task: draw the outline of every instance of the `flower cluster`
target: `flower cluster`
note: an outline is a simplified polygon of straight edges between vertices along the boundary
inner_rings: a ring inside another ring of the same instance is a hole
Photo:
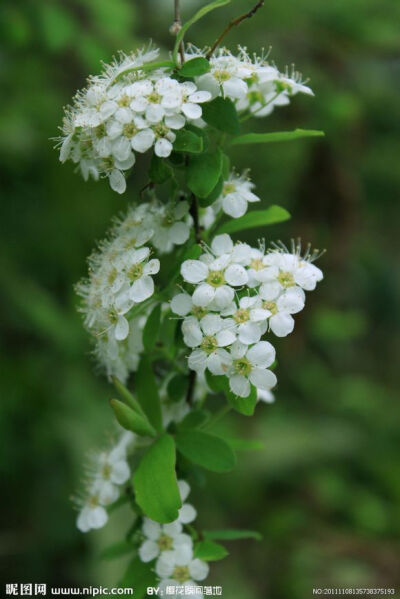
[[[181,129],[186,123],[198,120],[202,114],[201,103],[208,101],[212,97],[208,91],[199,91],[194,83],[189,81],[180,82],[170,76],[164,67],[149,71],[142,67],[157,56],[157,51],[139,52],[130,56],[123,55],[114,64],[106,66],[100,76],[89,78],[87,88],[77,93],[72,106],[67,109],[62,130],[60,159],[63,163],[70,158],[77,165],[86,181],[90,176],[97,180],[101,176],[108,177],[112,189],[120,194],[126,190],[125,172],[135,165],[135,153],[143,153],[153,148],[156,155],[160,157],[167,157],[171,154],[176,135],[175,131]]]
[[[105,507],[118,499],[119,493],[119,486],[123,484],[129,479],[130,473],[130,469],[127,459],[127,451],[134,438],[134,434],[128,431],[124,431],[120,436],[119,440],[111,449],[97,453],[92,456],[91,462],[86,483],[86,493],[84,497],[77,500],[80,510],[77,520],[77,527],[82,532],[87,532],[92,529],[102,528],[106,524],[108,517]]]
[[[276,375],[268,368],[275,360],[275,349],[269,342],[261,339],[268,330],[281,337],[288,335],[294,329],[294,320],[292,315],[302,310],[305,303],[305,290],[312,290],[323,277],[322,272],[311,262],[317,256],[309,251],[302,257],[300,245],[293,247],[291,253],[285,247],[276,247],[268,252],[261,246],[258,250],[244,243],[234,244],[228,234],[215,236],[210,247],[196,260],[187,260],[182,264],[181,273],[185,282],[190,285],[191,293],[185,292],[178,294],[172,299],[171,308],[173,312],[183,317],[182,330],[184,342],[192,351],[188,359],[189,368],[202,373],[207,369],[214,375],[226,375],[229,379],[230,390],[239,397],[246,397],[251,393],[251,385],[268,392],[276,383]]]
[[[312,91],[301,79],[301,75],[294,70],[290,72],[286,69],[282,74],[274,65],[269,63],[265,57],[251,56],[243,48],[239,48],[239,52],[236,57],[227,48],[220,48],[210,59],[210,71],[196,78],[195,82],[199,89],[210,91],[213,98],[221,94],[235,102],[237,110],[241,112],[249,111],[252,116],[261,117],[269,115],[275,107],[289,104],[291,97],[298,93],[313,95]],[[191,47],[186,56],[188,60],[197,56],[205,56],[206,52]]]
[[[189,503],[183,503],[177,520],[168,524],[160,524],[148,518],[143,518],[142,531],[143,541],[139,548],[139,558],[146,563],[155,560],[155,571],[160,580],[160,595],[165,594],[166,588],[171,586],[194,587],[196,581],[204,580],[207,576],[209,571],[209,565],[193,556],[193,542],[191,536],[183,532],[183,525],[193,522],[197,515],[195,509]],[[182,502],[185,502],[191,488],[185,480],[179,480],[178,484]]]
[[[115,375],[122,380],[126,380],[128,372],[136,369],[139,354],[142,350],[141,333],[145,320],[139,318],[128,320],[132,308],[150,298],[154,292],[153,275],[158,273],[160,266],[159,259],[151,257],[152,251],[151,246],[160,253],[170,252],[175,245],[180,245],[186,242],[189,236],[192,219],[188,213],[190,205],[184,200],[162,204],[155,200],[130,208],[124,217],[116,221],[107,239],[101,243],[98,251],[94,252],[89,259],[89,277],[78,284],[77,291],[82,299],[81,311],[85,314],[85,324],[96,340],[95,352],[99,362],[105,367],[109,376]]]

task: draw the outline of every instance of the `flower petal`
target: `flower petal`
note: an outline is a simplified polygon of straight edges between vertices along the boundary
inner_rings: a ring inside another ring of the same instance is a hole
[[[202,262],[198,260],[187,260],[182,263],[181,269],[181,275],[187,282],[192,283],[198,283],[202,281],[207,277],[208,271],[208,267]]]

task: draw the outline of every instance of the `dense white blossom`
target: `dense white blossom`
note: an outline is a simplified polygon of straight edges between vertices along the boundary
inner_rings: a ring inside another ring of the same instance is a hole
[[[156,155],[165,158],[171,154],[176,136],[175,131],[185,126],[185,122],[200,119],[202,112],[201,104],[211,99],[211,94],[205,90],[199,91],[193,82],[180,82],[170,76],[169,72],[164,68],[147,71],[139,68],[157,56],[158,50],[147,52],[140,51],[129,56],[123,55],[111,65],[105,66],[101,75],[89,78],[87,88],[77,93],[72,106],[67,108],[62,129],[63,135],[60,140],[60,160],[64,162],[69,159],[78,165],[85,180],[91,177],[96,180],[101,176],[108,177],[112,189],[121,194],[126,190],[125,172],[135,165],[136,153],[143,153],[153,148]]]
[[[196,78],[195,82],[200,89],[208,90],[214,98],[220,95],[231,99],[240,113],[248,112],[251,116],[262,117],[269,115],[275,107],[289,104],[291,98],[298,93],[313,95],[311,88],[302,80],[301,74],[292,69],[281,72],[263,56],[249,55],[244,48],[240,48],[237,57],[226,48],[219,48],[210,59],[210,68],[209,72]],[[190,47],[187,53],[187,59],[199,56],[205,56],[207,52]]]
[[[196,260],[187,260],[182,264],[181,272],[186,287],[171,300],[171,311],[183,318],[182,332],[185,345],[192,350],[188,357],[188,367],[203,375],[207,369],[214,375],[227,375],[232,392],[240,397],[247,397],[251,392],[252,385],[262,393],[268,394],[276,383],[276,375],[269,370],[275,359],[275,351],[272,345],[262,337],[270,331],[280,337],[288,335],[294,328],[293,314],[301,311],[305,304],[305,290],[312,290],[323,277],[322,272],[311,262],[318,256],[308,250],[302,257],[300,245],[293,245],[291,251],[283,246],[276,246],[266,252],[262,243],[259,248],[253,248],[245,243],[234,243],[228,234],[215,236],[210,247]]]
[[[124,216],[116,220],[107,238],[89,258],[89,276],[77,285],[77,291],[82,299],[80,308],[85,317],[85,325],[95,340],[95,354],[99,363],[105,370],[108,377],[116,376],[124,383],[130,372],[135,371],[142,351],[142,332],[146,319],[142,316],[134,318],[130,316],[132,309],[153,296],[155,290],[153,276],[157,274],[160,268],[160,261],[152,255],[154,250],[160,254],[170,252],[177,245],[181,245],[186,242],[190,234],[192,219],[188,213],[189,207],[186,200],[172,201],[164,204],[154,199],[149,202],[130,207]],[[148,314],[149,310],[145,310],[144,316]]]

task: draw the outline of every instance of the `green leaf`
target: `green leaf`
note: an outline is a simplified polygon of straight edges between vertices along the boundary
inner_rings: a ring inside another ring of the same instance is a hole
[[[205,410],[195,410],[188,413],[178,425],[178,428],[196,428],[200,427],[205,424],[208,420],[210,416],[209,412]]]
[[[232,540],[245,539],[252,538],[256,540],[262,540],[262,536],[259,532],[250,530],[245,530],[227,529],[225,530],[203,531],[204,538],[214,540]]]
[[[149,63],[145,63],[139,66],[129,67],[123,70],[118,72],[116,76],[110,81],[109,86],[116,81],[117,81],[127,74],[131,72],[140,71],[151,71],[160,68],[169,68],[171,69],[175,67],[175,63],[169,60],[161,61]]]
[[[254,412],[257,401],[257,390],[252,384],[250,393],[248,397],[239,397],[234,395],[231,391],[225,392],[226,398],[234,410],[246,416],[253,416]]]
[[[187,391],[188,383],[188,377],[182,374],[178,374],[173,376],[168,383],[167,388],[167,392],[168,396],[171,400],[171,401],[175,402],[179,401],[185,397]]]
[[[231,141],[231,145],[238,145],[260,143],[269,143],[285,141],[290,141],[303,138],[312,137],[322,137],[325,135],[323,131],[315,130],[309,130],[297,129],[293,131],[280,132],[262,133],[261,134],[253,133],[245,134],[235,138]]]
[[[236,461],[236,457],[231,447],[222,439],[216,436],[194,429],[181,429],[176,436],[176,443],[179,452],[192,462],[209,470],[216,472],[228,472],[234,468]]]
[[[130,392],[123,384],[120,380],[113,376],[113,383],[117,391],[125,402],[135,411],[142,416],[146,416],[142,408],[139,403]]]
[[[218,199],[222,192],[224,184],[224,177],[221,175],[215,187],[209,195],[205,198],[199,199],[199,203],[201,207],[206,207],[211,205],[212,204]]]
[[[125,573],[121,581],[119,582],[118,587],[125,588],[134,588],[134,599],[144,599],[147,595],[147,588],[156,585],[156,577],[153,564],[142,562],[139,557],[135,557],[129,564]]]
[[[202,154],[200,155],[191,157],[187,169],[187,184],[190,190],[199,198],[205,198],[210,194],[217,184],[221,174],[222,164],[222,153],[218,148],[216,151]]]
[[[203,152],[207,151],[207,150],[209,146],[209,140],[207,131],[208,130],[197,127],[191,124],[186,124],[185,129],[192,132],[199,137],[201,137],[203,141]]]
[[[233,135],[237,135],[240,129],[239,121],[236,109],[232,101],[228,98],[217,97],[210,102],[204,103],[202,107],[202,117],[208,124],[221,131]]]
[[[209,540],[205,540],[200,542],[195,545],[194,552],[194,558],[200,559],[204,561],[217,561],[222,559],[226,557],[229,553],[226,548],[222,545],[213,541]]]
[[[214,0],[214,1],[204,6],[197,11],[194,16],[185,23],[183,25],[176,37],[176,40],[173,52],[173,59],[176,65],[178,63],[178,53],[180,44],[184,37],[186,32],[192,25],[211,11],[227,4],[231,1],[229,0]]]
[[[169,165],[161,158],[153,154],[150,165],[149,174],[150,179],[155,183],[160,184],[165,182],[172,177],[173,171]]]
[[[140,361],[137,373],[135,378],[136,386],[136,392],[139,402],[149,421],[155,427],[158,432],[162,431],[162,421],[160,400],[157,386],[154,374],[149,360],[144,354]]]
[[[182,505],[178,487],[175,469],[176,456],[174,440],[170,435],[166,434],[156,440],[142,458],[133,477],[133,484],[137,503],[148,517],[160,523],[168,523],[178,519],[178,511]]]
[[[290,213],[285,209],[277,205],[273,205],[264,210],[252,211],[239,218],[230,220],[226,222],[220,227],[216,233],[216,235],[223,233],[233,233],[253,228],[263,227],[285,221],[290,218]]]
[[[202,247],[198,244],[194,244],[186,250],[182,258],[182,262],[186,260],[191,259],[196,260],[203,252],[203,251]],[[179,268],[180,270],[180,266],[179,264]]]
[[[114,559],[132,552],[136,549],[132,542],[125,540],[123,540],[112,544],[101,551],[99,558],[103,560],[109,560]]]
[[[124,403],[116,399],[112,399],[110,402],[112,408],[115,416],[120,425],[127,430],[130,430],[141,436],[149,436],[156,437],[157,432],[147,419],[136,412]]]
[[[210,70],[210,66],[209,62],[206,58],[202,57],[196,57],[184,63],[182,67],[180,68],[179,73],[181,76],[189,78],[199,76],[206,73]]]
[[[176,138],[173,145],[174,151],[178,152],[197,153],[201,153],[203,150],[203,138],[190,131],[185,129],[181,129],[176,132]]]
[[[144,347],[147,352],[151,352],[154,348],[156,344],[158,337],[160,325],[161,315],[161,305],[159,302],[154,308],[147,319],[146,323],[143,330],[143,343]]]
[[[235,411],[247,416],[252,416],[257,402],[257,395],[256,388],[252,385],[250,395],[246,398],[242,398],[234,395],[229,388],[228,378],[225,376],[220,376],[212,375],[208,370],[206,373],[206,381],[211,390],[217,393],[219,392],[223,392],[228,402]]]

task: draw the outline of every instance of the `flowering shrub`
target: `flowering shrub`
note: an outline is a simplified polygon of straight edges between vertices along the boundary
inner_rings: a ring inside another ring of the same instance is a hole
[[[252,117],[267,117],[276,107],[286,106],[297,93],[314,95],[298,74],[280,71],[263,56],[250,56],[243,47],[235,54],[217,44],[203,51],[183,44],[183,37],[191,23],[229,0],[217,0],[204,7],[183,27],[177,18],[173,29],[177,40],[170,60],[158,61],[158,50],[152,48],[121,56],[97,76],[89,78],[87,89],[77,93],[65,116],[60,143],[60,161],[73,160],[85,179],[107,178],[113,190],[122,194],[139,153],[151,153],[147,184],[136,201],[113,224],[108,235],[89,259],[89,276],[77,285],[85,326],[93,338],[95,358],[106,375],[114,384],[120,398],[110,401],[118,425],[115,444],[92,457],[84,495],[77,500],[80,508],[77,525],[83,533],[106,525],[110,509],[129,501],[135,515],[133,524],[117,554],[137,551],[128,571],[129,585],[135,587],[135,575],[156,581],[161,592],[172,586],[193,587],[208,576],[208,561],[224,558],[228,551],[214,539],[244,538],[248,532],[231,530],[198,533],[193,524],[197,514],[193,506],[185,502],[190,490],[191,466],[222,473],[233,469],[236,458],[229,441],[209,432],[214,422],[229,409],[251,417],[259,400],[271,402],[277,381],[274,336],[285,337],[294,331],[295,315],[305,307],[306,292],[314,290],[324,275],[313,263],[319,252],[302,251],[299,243],[286,246],[262,241],[255,247],[232,239],[231,234],[288,219],[287,211],[277,206],[248,212],[249,204],[262,203],[245,171],[241,176],[231,167],[227,151],[231,145],[281,141],[321,134],[314,130],[240,135],[240,123]],[[225,399],[220,412],[214,408],[216,393]]]

